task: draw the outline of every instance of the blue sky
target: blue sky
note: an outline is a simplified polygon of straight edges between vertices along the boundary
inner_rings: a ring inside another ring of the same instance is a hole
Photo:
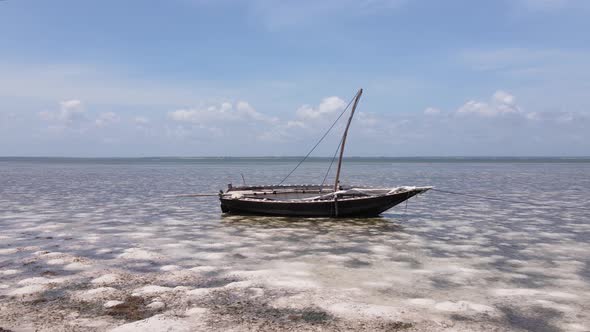
[[[304,155],[360,86],[365,90],[350,135],[348,155],[367,156],[546,155],[565,156],[590,156],[590,20],[590,2],[583,0],[440,1],[412,0],[368,0],[280,1],[276,0],[64,1],[0,0],[0,156],[209,156]],[[332,155],[338,139],[335,135],[318,149],[317,155]]]

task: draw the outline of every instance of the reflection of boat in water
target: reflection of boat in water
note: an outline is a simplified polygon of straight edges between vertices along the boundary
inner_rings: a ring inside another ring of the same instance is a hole
[[[414,196],[429,190],[432,187],[397,187],[393,188],[349,187],[340,185],[339,180],[345,143],[349,128],[362,92],[361,88],[353,99],[354,103],[342,138],[339,147],[340,152],[334,186],[320,185],[277,185],[229,187],[227,191],[219,194],[222,212],[234,214],[244,214],[290,216],[329,217],[342,217],[353,216],[364,217],[375,216]],[[347,111],[347,107],[337,120]],[[335,122],[329,130],[334,126]]]

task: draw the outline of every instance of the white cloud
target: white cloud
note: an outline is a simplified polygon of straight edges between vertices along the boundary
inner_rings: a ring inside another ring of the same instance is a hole
[[[100,127],[104,127],[120,121],[120,117],[116,114],[113,112],[103,112],[105,113],[100,113],[96,120],[95,121],[96,126]]]
[[[53,111],[45,111],[39,112],[39,115],[43,120],[56,122],[60,123],[64,125],[68,125],[72,124],[77,121],[85,119],[85,110],[81,101],[76,99],[71,100],[62,101],[58,104],[60,104],[59,110]]]
[[[291,121],[287,121],[287,127],[290,128],[305,128],[305,126],[304,122],[297,120],[289,120]]]
[[[271,142],[282,142],[290,140],[296,140],[302,137],[307,137],[310,135],[301,135],[302,131],[307,133],[314,132],[321,134],[319,127],[326,127],[326,120],[335,120],[338,113],[346,107],[346,102],[337,96],[330,96],[322,99],[320,103],[316,106],[311,106],[307,104],[300,107],[295,111],[295,117],[291,119],[275,120],[272,127],[266,129],[258,135],[258,139]]]
[[[274,123],[279,120],[275,118],[267,116],[257,111],[249,104],[243,101],[238,101],[235,106],[228,102],[225,102],[220,104],[202,108],[197,108],[181,109],[169,112],[168,115],[172,120],[180,122],[186,122],[196,124],[217,124],[241,122],[246,121]]]
[[[501,105],[505,105],[514,106],[515,104],[515,97],[512,95],[504,91],[500,90],[499,90],[494,93],[492,100],[496,103]]]
[[[227,102],[206,107],[182,109],[168,112],[168,118],[172,120],[178,124],[175,129],[170,131],[174,137],[192,140],[203,140],[208,137],[222,137],[226,136],[239,137],[245,142],[259,136],[261,132],[265,132],[274,126],[280,126],[280,122],[278,118],[269,116],[259,112],[248,103],[244,101],[239,101],[234,104]]]
[[[423,113],[426,115],[437,115],[441,113],[440,109],[431,107],[429,107],[425,109]]]
[[[461,52],[458,57],[462,64],[475,71],[485,71],[484,75],[490,78],[495,77],[503,84],[507,84],[518,90],[519,101],[526,105],[528,109],[540,112],[553,112],[558,109],[579,112],[584,112],[590,109],[587,95],[590,72],[590,54],[587,50],[571,49],[538,49],[516,48],[505,48],[503,49],[471,50]],[[480,73],[472,73],[479,77]]]
[[[71,129],[76,128],[82,130],[85,126],[84,124],[92,123],[91,116],[86,110],[82,101],[76,99],[72,99],[59,102],[59,109],[54,111],[41,111],[38,114],[41,119],[50,123],[50,129],[60,131],[69,128]],[[97,115],[93,122],[96,127],[105,127],[120,121],[120,117],[115,112],[102,112]]]
[[[242,101],[238,101],[235,106],[237,114],[242,117],[264,122],[275,123],[279,120],[275,117],[270,117],[256,111],[249,103]]]
[[[312,120],[317,119],[322,117],[344,109],[347,105],[345,101],[338,97],[332,96],[323,99],[317,107],[313,107],[308,105],[303,105],[296,111],[297,117],[303,120]]]
[[[375,114],[373,113],[363,112],[359,112],[356,117],[358,118],[356,119],[361,126],[369,127],[377,125],[379,121],[379,117]]]
[[[490,116],[496,115],[496,111],[488,104],[484,102],[479,102],[472,100],[467,102],[456,111],[456,113],[461,114],[476,114]]]
[[[141,116],[130,117],[125,123],[115,113],[85,110],[83,103],[76,99],[61,102],[57,110],[40,114],[41,118],[49,121],[49,129],[45,120],[37,122],[39,130],[36,134],[55,139],[68,139],[82,137],[89,142],[114,142],[122,146],[133,141],[145,141],[154,147],[136,150],[132,153],[169,153],[183,155],[270,155],[274,154],[293,155],[304,153],[324,132],[345,106],[342,98],[332,96],[320,100],[316,105],[295,107],[278,119],[257,110],[246,101],[217,103],[209,106],[182,109],[160,114],[166,118],[156,121],[159,116],[151,112],[152,119]],[[550,154],[559,152],[562,147],[571,146],[570,153],[581,153],[588,126],[590,122],[588,114],[571,111],[541,111],[526,102],[528,112],[520,105],[521,99],[504,90],[498,90],[486,99],[473,99],[451,112],[444,112],[434,106],[421,111],[402,113],[398,112],[374,113],[362,102],[354,120],[346,155],[418,155],[447,154],[465,155],[474,154]],[[346,115],[316,151],[314,155],[331,155],[339,140]],[[113,130],[108,138],[104,137],[105,131],[97,127],[117,122],[123,130],[125,125],[138,127],[128,132]],[[55,127],[59,135],[48,136]],[[239,140],[241,148],[236,148],[235,140]],[[552,148],[539,148],[545,144]],[[29,115],[35,118],[36,112]]]
[[[576,118],[575,114],[574,114],[570,112],[566,112],[557,116],[556,121],[559,123],[569,123],[573,122]]]
[[[79,100],[66,100],[68,101],[64,101],[60,102],[60,105],[63,110],[81,110],[82,108],[82,102]]]
[[[541,119],[539,113],[537,112],[530,112],[525,115],[525,116],[528,120],[535,121],[539,120]]]
[[[509,114],[513,114],[521,112],[521,109],[516,105],[514,96],[504,91],[498,90],[500,91],[495,92],[491,99],[491,102],[484,102],[471,100],[466,103],[457,110],[455,114],[462,115],[476,115],[488,117],[492,117]]]
[[[151,121],[147,118],[142,116],[137,116],[133,118],[133,122],[138,125],[146,125]]]

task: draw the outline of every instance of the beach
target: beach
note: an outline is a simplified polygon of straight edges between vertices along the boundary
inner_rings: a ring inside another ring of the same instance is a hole
[[[288,218],[222,215],[217,197],[174,197],[179,194],[216,193],[230,183],[241,184],[241,172],[249,184],[279,181],[293,165],[292,160],[212,159],[4,159],[0,159],[0,331],[471,331],[590,331],[590,162],[557,160],[536,161],[516,160],[412,160],[364,159],[344,161],[342,183],[382,186],[431,185],[443,190],[505,199],[495,200],[430,191],[375,218],[365,219]],[[328,161],[315,159],[294,175],[293,182],[320,183]]]

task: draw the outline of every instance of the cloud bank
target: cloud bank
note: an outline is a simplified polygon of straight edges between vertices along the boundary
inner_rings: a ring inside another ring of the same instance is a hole
[[[304,104],[280,117],[264,113],[247,101],[223,102],[203,106],[182,108],[154,113],[149,117],[136,113],[106,111],[97,106],[87,105],[78,98],[57,102],[54,110],[39,111],[29,122],[29,130],[40,140],[27,145],[31,151],[24,151],[23,155],[39,155],[39,151],[56,151],[44,149],[47,144],[58,143],[66,147],[72,140],[92,146],[97,150],[87,150],[91,156],[120,155],[118,148],[136,151],[136,155],[302,155],[313,145],[347,105],[346,99],[336,96],[322,98],[315,104]],[[362,99],[351,129],[348,155],[410,156],[421,155],[582,155],[589,149],[590,136],[586,129],[590,124],[590,114],[577,112],[543,112],[527,109],[519,104],[517,97],[505,90],[497,90],[486,99],[470,99],[452,109],[431,106],[420,112],[397,113],[393,114],[385,112],[376,113],[364,111]],[[347,117],[343,117],[316,155],[330,156],[340,137]],[[25,123],[24,118],[17,115],[2,121],[12,121],[15,125]]]

